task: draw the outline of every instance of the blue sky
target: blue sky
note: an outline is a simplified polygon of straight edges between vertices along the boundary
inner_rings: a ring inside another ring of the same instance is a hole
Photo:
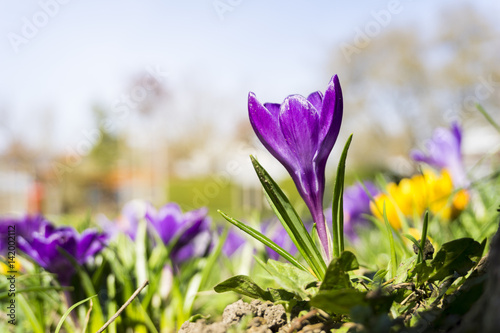
[[[280,102],[287,95],[293,93],[307,94],[314,90],[323,89],[333,73],[327,72],[329,55],[343,42],[352,42],[356,28],[363,28],[373,19],[372,12],[387,9],[392,1],[314,1],[282,0],[270,1],[258,0],[124,1],[42,0],[38,1],[3,1],[0,5],[0,115],[0,141],[16,136],[24,138],[35,146],[45,134],[40,129],[43,123],[49,122],[53,137],[51,144],[60,147],[60,142],[77,142],[81,137],[81,132],[92,126],[91,107],[97,103],[110,108],[127,90],[133,76],[149,67],[158,68],[167,73],[165,81],[173,93],[185,99],[196,98],[196,93],[202,91],[220,99],[242,104],[239,108],[214,110],[206,105],[205,119],[226,119],[226,125],[244,116],[247,92],[254,91],[261,100]],[[390,23],[385,29],[412,22],[424,33],[431,30],[443,8],[459,1],[402,1],[396,1],[401,11],[392,16]],[[470,3],[493,17],[500,15],[500,3],[494,0],[478,0]],[[40,27],[21,43],[13,47],[13,35],[23,37],[23,29],[38,19]],[[230,9],[222,14],[215,9],[217,4]],[[51,110],[53,118],[47,118],[46,110]],[[171,121],[176,122],[175,112]]]

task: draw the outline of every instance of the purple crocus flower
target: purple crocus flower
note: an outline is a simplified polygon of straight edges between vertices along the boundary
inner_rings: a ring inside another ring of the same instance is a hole
[[[330,81],[324,95],[319,91],[311,94],[306,98],[299,95],[292,95],[287,97],[282,104],[266,103],[262,105],[257,99],[254,93],[249,94],[248,106],[250,122],[259,139],[272,155],[280,161],[290,174],[301,196],[310,210],[313,219],[317,226],[318,235],[325,253],[326,259],[330,261],[332,254],[331,239],[328,232],[323,213],[323,199],[325,183],[325,168],[328,157],[335,143],[339,133],[343,114],[343,102],[340,84],[336,74]]]
[[[364,214],[370,214],[370,194],[373,198],[380,192],[374,184],[368,181],[363,183],[365,184],[358,183],[348,187],[344,190],[343,199],[344,227],[344,234],[352,241],[356,241],[358,238],[356,231],[357,226],[365,225],[370,221],[364,217]],[[332,211],[330,207],[325,212],[329,227],[332,225]]]
[[[56,274],[61,285],[70,285],[71,279],[75,272],[73,264],[60,252],[59,248],[64,250],[75,259],[78,264],[82,265],[86,263],[105,247],[108,237],[107,235],[99,233],[97,230],[89,229],[80,234],[72,227],[55,227],[49,223],[42,226],[41,230],[33,233],[30,240],[20,237],[18,239],[19,248],[42,267],[48,271]]]
[[[469,185],[464,166],[463,160],[461,142],[462,144],[462,130],[457,123],[453,123],[450,129],[444,128],[437,128],[434,132],[432,138],[426,142],[427,154],[419,150],[413,150],[410,154],[411,158],[418,162],[422,162],[439,169],[446,168],[450,173],[452,177],[454,185],[457,187],[465,187]]]
[[[34,233],[40,230],[45,225],[51,223],[40,214],[35,215],[26,215],[22,217],[4,217],[0,218],[0,235],[2,236],[0,239],[0,255],[4,254],[7,247],[7,242],[8,238],[7,236],[9,232],[9,227],[14,227],[14,230],[16,237],[23,237],[24,239],[31,240]]]
[[[165,245],[172,245],[171,242],[175,241],[172,247],[171,258],[174,263],[179,264],[191,258],[203,256],[207,253],[210,247],[212,236],[210,230],[211,219],[207,216],[208,210],[204,208],[188,212],[183,214],[179,206],[175,203],[170,203],[163,206],[157,212],[153,207],[149,207],[145,216],[146,219],[157,233]]]
[[[124,233],[128,235],[134,241],[136,236],[139,222],[144,216],[147,208],[147,204],[145,201],[137,200],[133,200],[126,203],[122,208],[120,215],[116,219],[112,221],[102,214],[98,216],[98,220],[104,231],[112,238],[120,233]]]
[[[239,232],[236,232],[232,229],[230,229],[227,236],[222,248],[222,252],[228,257],[230,257],[241,247],[245,244],[246,240],[242,237],[240,236]]]

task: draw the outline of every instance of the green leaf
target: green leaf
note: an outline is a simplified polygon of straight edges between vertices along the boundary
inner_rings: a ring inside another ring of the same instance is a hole
[[[284,289],[277,289],[269,288],[268,290],[272,298],[272,301],[275,302],[283,301],[287,302],[295,298],[295,294],[288,291]]]
[[[430,275],[433,271],[433,268],[429,261],[424,261],[415,265],[415,267],[411,272],[412,276],[416,274],[417,276],[417,285],[422,285],[422,284],[427,282]]]
[[[354,254],[348,251],[344,251],[339,258],[334,258],[328,267],[323,282],[321,283],[320,290],[331,290],[347,288],[351,287],[351,284],[349,276],[347,272],[360,268],[356,258]]]
[[[333,257],[335,258],[339,257],[344,250],[343,220],[343,195],[344,187],[345,167],[348,149],[352,140],[353,134],[351,134],[348,139],[345,145],[338,164],[337,170],[337,174],[334,187],[332,209],[332,218],[333,240]]]
[[[83,300],[78,302],[70,307],[64,314],[61,318],[55,330],[55,333],[59,333],[60,330],[65,320],[72,310],[78,306],[90,300],[95,297],[97,297],[97,295],[93,295],[93,296],[87,298]]]
[[[431,281],[440,280],[456,271],[460,275],[465,275],[479,260],[485,247],[471,238],[462,238],[444,244],[435,256],[431,263],[435,273],[431,275],[429,279]]]
[[[239,276],[234,276],[218,284],[214,289],[217,293],[220,293],[232,291],[255,299],[272,300],[270,293],[265,291],[254,282],[247,276],[241,275],[237,275]]]
[[[268,270],[267,265],[264,261],[257,256],[255,255],[253,255],[253,257],[257,264],[263,268],[267,273],[271,275],[271,272]]]
[[[306,286],[312,282],[315,282],[316,280],[312,275],[304,272],[291,265],[286,263],[282,263],[271,259],[269,259],[266,266],[269,273],[270,272],[277,284],[284,288],[286,290],[297,295],[303,299],[309,296],[306,290]]]
[[[330,313],[338,314],[342,314],[346,315],[350,313],[351,309],[356,306],[360,306],[368,305],[368,303],[365,298],[366,298],[366,292],[361,292],[355,289],[341,289],[339,290],[327,290],[321,291],[315,296],[311,299],[310,304],[315,307],[319,308]]]
[[[403,234],[403,236],[411,241],[412,241],[413,244],[418,248],[420,248],[420,244],[412,235],[408,234]]]
[[[286,196],[276,183],[262,166],[258,162],[253,156],[250,156],[255,170],[264,189],[268,200],[273,210],[284,227],[290,237],[303,257],[309,265],[318,279],[322,280],[326,269],[326,265],[319,251],[314,242],[297,213]]]
[[[417,258],[417,255],[411,256],[413,257],[408,258],[401,263],[398,268],[396,274],[394,282],[394,284],[405,283],[408,277],[408,273],[412,266],[414,265]]]
[[[373,280],[374,284],[378,285],[382,284],[383,281],[388,272],[387,269],[379,269],[381,270],[377,271],[373,278]]]
[[[267,237],[260,232],[245,224],[235,219],[230,217],[224,213],[219,210],[218,211],[226,220],[245,232],[254,238],[275,251],[284,258],[298,268],[305,271],[308,271],[306,267],[305,267],[299,262],[289,253]]]

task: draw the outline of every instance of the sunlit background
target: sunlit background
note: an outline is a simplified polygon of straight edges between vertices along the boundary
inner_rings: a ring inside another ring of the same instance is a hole
[[[135,198],[146,199],[159,206],[169,201],[178,201],[185,210],[207,205],[212,215],[220,208],[236,215],[263,206],[262,195],[248,157],[253,153],[293,196],[298,198],[282,167],[261,147],[247,120],[247,94],[254,91],[261,102],[281,102],[289,93],[306,95],[317,90],[324,91],[331,75],[339,74],[345,99],[343,128],[329,165],[328,179],[332,180],[337,157],[348,135],[354,132],[354,139],[348,161],[349,182],[359,178],[367,179],[381,170],[396,178],[411,174],[416,169],[407,156],[410,149],[423,146],[435,127],[458,121],[465,129],[464,147],[468,169],[473,168],[478,156],[486,156],[498,146],[499,137],[475,107],[478,102],[500,122],[500,69],[498,62],[500,51],[500,3],[492,0],[470,1],[269,1],[221,0],[171,1],[94,1],[42,0],[37,1],[5,1],[0,4],[0,183],[0,213],[12,214],[41,211],[50,216],[105,213],[114,216],[125,202]],[[485,174],[494,158],[481,164]]]

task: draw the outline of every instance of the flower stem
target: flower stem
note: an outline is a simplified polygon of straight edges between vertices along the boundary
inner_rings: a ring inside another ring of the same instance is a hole
[[[318,234],[318,237],[321,243],[322,254],[326,264],[329,264],[332,258],[332,240],[330,236],[324,215],[321,209],[315,215],[317,216],[313,216],[313,219],[316,224],[316,230]]]

